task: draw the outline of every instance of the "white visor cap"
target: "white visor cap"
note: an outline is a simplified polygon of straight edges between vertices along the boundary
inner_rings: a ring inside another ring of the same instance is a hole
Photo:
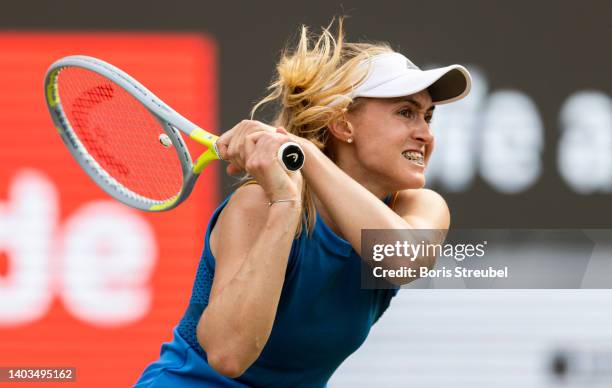
[[[377,55],[365,61],[362,65],[368,66],[369,72],[364,81],[354,89],[350,96],[351,98],[362,97],[385,98],[401,97],[419,92],[427,88],[434,104],[443,104],[458,100],[464,97],[469,93],[471,86],[471,77],[466,68],[460,65],[454,65],[425,71],[421,70],[403,55],[399,53],[394,52]]]

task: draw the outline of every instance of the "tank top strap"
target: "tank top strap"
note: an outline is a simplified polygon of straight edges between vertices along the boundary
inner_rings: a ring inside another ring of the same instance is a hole
[[[396,202],[400,192],[398,191],[395,192],[389,195],[384,198],[384,203],[388,205],[392,210],[396,210],[395,209]]]

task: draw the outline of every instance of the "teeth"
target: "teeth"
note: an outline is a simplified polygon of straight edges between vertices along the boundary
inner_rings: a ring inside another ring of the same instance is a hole
[[[419,152],[413,151],[407,151],[402,153],[403,157],[413,162],[418,165],[423,166],[424,164],[424,159],[423,155]]]

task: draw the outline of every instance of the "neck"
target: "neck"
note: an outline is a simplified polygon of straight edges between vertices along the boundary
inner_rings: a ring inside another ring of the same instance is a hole
[[[348,175],[370,192],[378,198],[382,200],[390,193],[394,191],[388,187],[384,186],[378,182],[385,181],[379,178],[378,181],[370,172],[366,172],[357,162],[357,157],[355,156],[349,158],[340,158],[335,161],[336,165]]]

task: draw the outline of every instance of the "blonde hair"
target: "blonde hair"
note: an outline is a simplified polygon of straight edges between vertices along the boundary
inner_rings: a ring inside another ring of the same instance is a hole
[[[277,102],[279,109],[273,122],[274,126],[281,127],[292,134],[308,139],[333,160],[331,149],[331,136],[327,128],[333,123],[345,119],[345,114],[359,105],[349,97],[350,92],[365,79],[368,70],[359,65],[366,59],[379,54],[393,51],[387,43],[349,43],[344,41],[343,18],[338,18],[336,37],[330,31],[334,21],[318,35],[310,35],[307,26],[301,26],[298,43],[295,48],[285,48],[277,65],[275,78],[269,87],[270,93],[255,105],[251,112],[251,119],[261,106],[270,102]],[[302,196],[302,222],[296,233],[300,234],[303,224],[307,226],[309,233],[313,230],[316,219],[316,211],[312,194],[306,181],[304,182]],[[243,178],[242,183],[254,182],[248,175]]]

